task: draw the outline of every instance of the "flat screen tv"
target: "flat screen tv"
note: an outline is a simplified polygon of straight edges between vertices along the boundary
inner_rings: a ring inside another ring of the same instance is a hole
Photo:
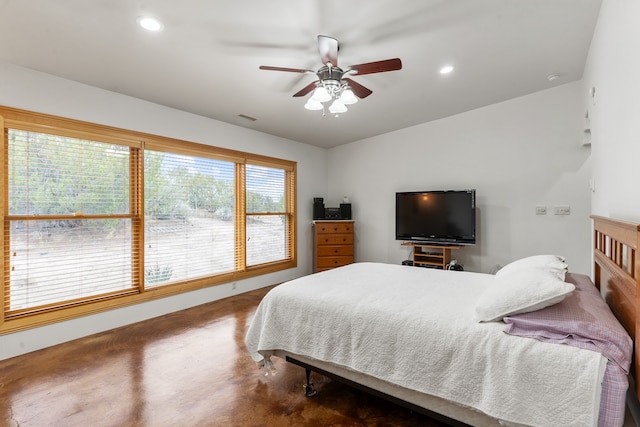
[[[476,225],[475,190],[452,190],[444,191],[396,192],[396,240],[411,241],[418,243],[441,245],[472,245],[476,243]]]

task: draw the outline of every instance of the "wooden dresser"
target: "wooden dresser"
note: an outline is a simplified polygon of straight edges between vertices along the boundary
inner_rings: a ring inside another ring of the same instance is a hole
[[[354,221],[342,220],[318,220],[313,222],[314,232],[314,260],[313,264],[314,272],[322,271],[349,264],[354,262]]]

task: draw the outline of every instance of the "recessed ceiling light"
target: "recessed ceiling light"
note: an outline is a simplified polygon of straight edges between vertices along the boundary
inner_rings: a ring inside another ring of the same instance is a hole
[[[153,32],[161,31],[163,28],[163,24],[154,18],[146,16],[140,16],[142,17],[138,17],[137,21],[140,26],[145,29],[149,31],[155,31]]]
[[[448,66],[445,66],[440,69],[440,73],[443,74],[447,74],[451,73],[454,69],[454,67],[450,65],[446,65]]]

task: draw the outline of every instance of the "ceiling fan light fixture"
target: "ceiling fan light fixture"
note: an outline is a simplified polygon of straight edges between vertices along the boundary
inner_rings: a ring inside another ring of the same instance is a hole
[[[338,100],[335,100],[331,105],[329,108],[329,111],[334,114],[345,113],[348,109],[345,104],[344,104]]]
[[[332,99],[332,98],[330,94],[327,89],[323,86],[318,86],[314,91],[314,92],[311,98],[313,100],[320,103],[322,102],[326,102]]]
[[[295,73],[308,73],[315,74],[318,80],[310,83],[292,96],[296,98],[311,94],[304,107],[309,110],[322,110],[325,116],[325,106],[331,104],[328,110],[333,114],[337,115],[348,110],[346,106],[353,104],[370,95],[373,91],[345,76],[349,73],[357,75],[372,74],[398,70],[402,70],[402,62],[400,58],[396,58],[351,65],[345,68],[338,67],[338,52],[339,48],[338,41],[333,37],[318,35],[318,49],[323,66],[316,71],[307,69],[267,66],[258,66],[262,70],[281,71]]]
[[[342,92],[339,98],[339,102],[340,102],[345,105],[350,105],[356,103],[358,100],[351,89],[352,88],[346,87]]]
[[[315,101],[311,96],[304,106],[305,109],[310,110],[319,110],[323,109],[323,104],[317,101]]]

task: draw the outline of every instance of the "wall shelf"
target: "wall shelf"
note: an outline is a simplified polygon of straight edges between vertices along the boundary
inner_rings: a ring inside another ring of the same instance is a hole
[[[585,113],[584,120],[584,124],[582,141],[582,145],[587,147],[592,145],[591,144],[591,128],[590,121],[589,112],[588,109]]]

